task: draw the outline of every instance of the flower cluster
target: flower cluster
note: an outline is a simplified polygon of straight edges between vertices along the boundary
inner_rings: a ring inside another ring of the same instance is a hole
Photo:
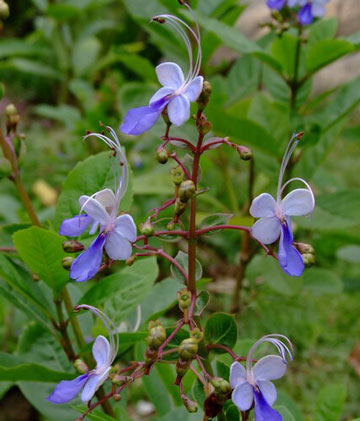
[[[282,10],[286,4],[290,8],[299,7],[298,16],[298,20],[301,25],[307,25],[312,23],[314,18],[316,18],[324,16],[326,10],[325,7],[329,0],[267,0],[267,4],[269,8],[277,10]]]

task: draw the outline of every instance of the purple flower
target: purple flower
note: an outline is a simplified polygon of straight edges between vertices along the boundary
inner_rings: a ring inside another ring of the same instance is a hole
[[[267,0],[267,6],[271,9],[281,10],[285,4],[285,1],[287,0]]]
[[[291,229],[291,216],[298,216],[312,214],[315,205],[315,201],[313,193],[308,183],[304,180],[300,178],[292,178],[282,185],[283,176],[289,160],[299,141],[295,133],[291,139],[285,152],[281,167],[278,181],[277,196],[276,201],[269,193],[263,193],[254,199],[250,208],[250,213],[254,218],[259,218],[253,226],[251,231],[254,238],[265,244],[270,244],[276,241],[280,238],[278,260],[283,271],[289,275],[294,276],[300,276],[304,269],[304,262],[302,256],[293,245],[293,237]],[[292,191],[282,199],[282,194],[286,186],[291,182],[297,180],[305,184],[306,188],[296,189]]]
[[[302,9],[299,10],[298,17],[300,24],[305,25],[311,24],[315,16],[316,17],[320,17],[324,16],[326,9],[325,7],[329,0],[288,0],[288,6],[292,8],[293,7],[298,6]]]
[[[101,265],[102,257],[104,247],[108,256],[114,260],[125,260],[131,256],[132,251],[132,247],[131,243],[136,240],[136,226],[131,216],[126,214],[118,216],[118,210],[121,200],[126,192],[129,178],[128,171],[128,165],[119,141],[113,129],[107,127],[108,131],[113,135],[114,141],[102,134],[91,134],[85,137],[91,136],[96,136],[102,140],[115,151],[118,162],[118,166],[115,170],[115,177],[119,171],[121,175],[118,182],[116,177],[115,178],[115,193],[110,189],[105,189],[98,192],[91,196],[84,195],[79,198],[79,202],[81,207],[79,215],[63,221],[58,234],[74,237],[79,236],[92,224],[89,233],[94,234],[100,227],[100,232],[88,249],[80,254],[73,262],[70,271],[70,278],[79,282],[87,280],[95,276]],[[84,211],[85,215],[80,212]]]
[[[276,400],[277,396],[276,388],[271,381],[280,378],[286,373],[287,363],[286,355],[291,361],[293,358],[293,348],[289,339],[282,335],[275,334],[262,337],[252,346],[247,357],[245,369],[239,362],[234,362],[231,367],[230,374],[230,384],[233,389],[232,400],[241,412],[249,410],[254,402],[255,416],[255,421],[281,421],[282,417],[272,406]],[[262,358],[252,367],[253,355],[258,346],[264,342],[268,342],[272,344],[277,348],[279,355],[268,355]],[[288,345],[282,340],[278,338],[286,339]]]
[[[81,400],[86,403],[90,401],[100,386],[105,382],[108,377],[111,366],[118,352],[119,342],[116,328],[110,319],[103,313],[94,307],[86,305],[79,305],[76,309],[88,309],[101,319],[109,333],[110,343],[104,336],[99,335],[94,342],[92,350],[93,356],[96,362],[96,367],[71,381],[62,381],[56,385],[55,389],[47,398],[48,401],[57,404],[67,403],[76,397],[81,391]],[[114,338],[114,330],[116,334],[116,341]]]
[[[160,64],[156,68],[156,73],[159,81],[162,86],[151,98],[148,106],[132,109],[127,112],[120,130],[124,133],[132,135],[138,135],[150,129],[155,124],[164,108],[167,107],[169,120],[176,126],[181,126],[190,118],[190,102],[195,102],[202,90],[203,80],[203,76],[198,76],[201,65],[201,46],[199,25],[195,31],[183,21],[177,17],[169,14],[154,16],[152,21],[163,22],[168,22],[172,28],[176,30],[186,45],[189,57],[190,67],[187,77],[185,78],[182,70],[176,63],[168,62]],[[198,47],[197,57],[195,63],[193,63],[193,55],[191,42],[183,27],[191,33]],[[185,2],[185,6],[191,10]]]

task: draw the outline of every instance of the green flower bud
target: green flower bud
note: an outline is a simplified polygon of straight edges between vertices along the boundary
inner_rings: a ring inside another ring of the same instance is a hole
[[[147,347],[145,353],[145,362],[146,366],[150,366],[156,359],[158,354],[158,349],[153,349],[149,347]]]
[[[5,111],[6,117],[10,118],[11,116],[18,115],[18,111],[15,105],[13,104],[9,104],[8,106],[7,104]],[[1,4],[0,2],[0,6],[1,8]]]
[[[119,394],[114,394],[113,397],[114,401],[120,401],[121,399],[121,395]]]
[[[131,256],[126,260],[125,264],[128,266],[132,266],[136,259],[136,256],[134,255],[132,256]]]
[[[171,221],[171,223],[170,221],[167,225],[167,230],[171,231],[174,230],[175,226],[175,223]]]
[[[180,344],[178,348],[178,352],[181,359],[185,361],[189,361],[193,360],[196,356],[198,352],[198,343],[196,339],[189,337],[191,338],[184,339]]]
[[[245,161],[252,159],[253,155],[252,151],[251,149],[244,146],[240,146],[237,148],[240,158]]]
[[[69,271],[73,262],[75,259],[73,257],[67,256],[62,259],[62,265],[64,269]]]
[[[176,215],[180,215],[186,210],[187,204],[182,202],[179,197],[178,197],[175,202],[175,213]]]
[[[180,358],[179,358],[176,364],[176,372],[178,376],[178,378],[175,384],[179,384],[180,383],[179,380],[185,375],[189,368],[190,364],[191,361],[185,361]]]
[[[177,292],[179,306],[182,311],[186,310],[190,306],[191,300],[191,295],[190,291],[185,288],[184,288]]]
[[[198,108],[200,111],[204,110],[208,103],[211,95],[212,89],[210,82],[205,80],[203,83],[202,91],[199,96],[197,100]]]
[[[315,255],[315,251],[313,247],[309,244],[305,243],[296,243],[293,245],[295,245],[298,251],[302,254],[306,254],[306,253]]]
[[[197,342],[195,343],[200,343],[202,341],[203,337],[203,333],[199,328],[194,328],[190,333],[190,337],[195,341]]]
[[[315,264],[316,261],[315,256],[314,254],[310,253],[305,253],[301,255],[304,261],[305,266],[308,267],[309,267]]]
[[[198,410],[198,404],[194,401],[189,398],[185,395],[182,395],[181,397],[184,405],[188,412],[191,413],[196,413]]]
[[[171,178],[174,184],[176,185],[180,185],[183,181],[184,177],[184,173],[183,169],[179,166],[172,168],[170,174],[171,174]]]
[[[218,402],[222,402],[226,401],[231,394],[232,390],[231,385],[224,379],[220,377],[216,377],[210,380],[211,384],[214,386],[214,393],[216,397]]]
[[[10,13],[8,4],[5,1],[1,0],[0,3],[0,17],[1,19],[5,19],[8,18]]]
[[[167,153],[166,149],[162,148],[163,149],[157,150],[156,155],[156,159],[159,163],[163,164],[167,163],[168,159],[168,151]]]
[[[206,118],[201,124],[199,128],[199,131],[204,135],[205,135],[210,132],[213,126],[211,122],[209,122]]]
[[[160,347],[164,342],[166,338],[166,332],[164,328],[160,323],[161,322],[157,321],[155,322],[149,323],[149,333],[146,339],[145,339],[149,347],[150,348],[156,350],[160,348]],[[156,323],[158,324],[153,324]]]
[[[68,253],[75,253],[84,250],[84,245],[79,242],[75,240],[67,240],[63,242],[62,246],[64,251]]]
[[[196,189],[194,182],[191,180],[186,180],[181,183],[178,192],[179,197],[182,202],[185,203],[195,195]]]
[[[140,230],[141,234],[146,236],[149,237],[153,235],[155,231],[155,229],[152,223],[148,220],[144,223],[140,224]]]
[[[10,176],[12,169],[11,164],[6,158],[0,157],[0,179],[3,178]]]
[[[89,369],[85,362],[80,359],[76,359],[74,362],[74,366],[77,371],[82,374],[88,373]]]

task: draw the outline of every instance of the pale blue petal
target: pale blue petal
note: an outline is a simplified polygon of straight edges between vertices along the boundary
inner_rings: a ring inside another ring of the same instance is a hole
[[[79,198],[80,207],[81,206],[87,215],[88,215],[93,219],[101,224],[105,224],[104,225],[108,222],[110,217],[103,205],[98,201],[93,198],[92,198],[88,196],[84,195]]]
[[[130,242],[125,238],[114,230],[114,231],[108,233],[105,245],[105,249],[107,254],[113,260],[126,260],[131,256],[132,252],[132,247]]]
[[[97,274],[101,264],[103,250],[106,239],[106,235],[100,234],[96,238],[88,249],[80,254],[74,261],[71,266],[70,273],[70,278],[80,282],[90,279]]]
[[[177,89],[184,83],[184,75],[181,68],[175,63],[169,62],[165,62],[167,63],[162,63],[156,67],[156,73],[159,81],[162,86]]]
[[[280,414],[271,407],[267,402],[263,396],[261,392],[254,391],[255,407],[255,421],[282,421],[282,419],[281,414]]]
[[[288,6],[291,8],[297,5],[298,4],[298,0],[288,0]]]
[[[299,12],[298,16],[299,20],[299,22],[303,25],[307,25],[312,23],[313,19],[312,11],[312,7],[311,4],[306,4]]]
[[[96,221],[94,221],[89,231],[90,236],[91,235],[94,234],[97,230],[99,226],[99,223]]]
[[[246,381],[246,372],[244,367],[238,362],[234,362],[231,366],[230,371],[230,383],[232,388],[234,389],[237,385]]]
[[[326,10],[325,6],[323,4],[319,4],[315,3],[313,4],[312,5],[311,12],[313,16],[317,17],[321,17],[325,15]]]
[[[110,189],[107,188],[100,191],[96,193],[95,198],[106,210],[108,214],[112,214],[111,213],[117,205],[115,196],[114,192]]]
[[[292,246],[293,240],[290,224],[286,223],[287,224],[281,224],[281,232],[279,244],[278,260],[283,271],[287,274],[291,276],[301,276],[304,270],[304,262],[302,256],[296,248]]]
[[[191,102],[192,102],[196,101],[200,94],[202,90],[203,84],[203,77],[201,76],[197,76],[197,77],[193,79],[189,85],[188,85],[184,94],[189,100]]]
[[[160,88],[152,97],[149,102],[149,105],[152,106],[165,98],[170,98],[172,95],[174,91],[174,89],[166,87],[162,87],[164,88]]]
[[[92,350],[93,355],[95,360],[97,364],[97,368],[98,368],[105,365],[109,363],[110,353],[111,352],[110,345],[108,341],[104,336],[100,335],[99,335],[94,342]]]
[[[164,107],[158,107],[154,108],[149,106],[150,107],[143,107],[130,109],[126,115],[123,123],[120,128],[121,132],[126,134],[133,135],[138,135],[143,133],[152,128],[160,116],[161,112]],[[166,106],[166,104],[163,105]]]
[[[274,198],[270,194],[266,193],[262,193],[253,200],[249,211],[251,215],[255,218],[266,217],[271,217],[275,216],[276,206],[276,202]]]
[[[180,126],[188,120],[190,116],[190,104],[189,99],[183,95],[179,95],[172,98],[168,105],[168,115],[171,122],[176,126]]]
[[[264,244],[270,244],[274,242],[279,238],[281,229],[281,224],[279,219],[275,216],[270,218],[261,218],[255,222],[251,229],[252,236],[256,239]]]
[[[92,218],[89,216],[84,214],[82,215],[76,215],[75,217],[68,219],[64,220],[61,225],[59,230],[59,234],[62,235],[70,237],[76,237],[82,234],[88,227],[92,221]]]
[[[235,405],[241,410],[239,411],[247,411],[251,407],[253,402],[254,392],[253,388],[248,382],[244,382],[235,387],[232,394],[232,400]]]
[[[253,369],[256,382],[263,380],[274,380],[280,378],[285,374],[287,366],[283,361],[282,357],[275,355],[267,355],[259,360],[255,365]]]
[[[282,210],[284,215],[289,216],[300,216],[307,215],[313,212],[315,204],[313,194],[307,189],[297,189],[292,191],[288,194],[285,197],[282,201]]]
[[[115,224],[115,231],[127,239],[131,242],[135,241],[137,237],[137,231],[136,226],[133,219],[130,215],[126,214],[122,215],[121,215],[116,219]]]
[[[85,403],[86,403],[92,399],[98,388],[99,378],[99,376],[93,373],[92,373],[89,378],[85,385],[81,394],[81,400]]]
[[[75,398],[82,388],[86,382],[90,374],[86,373],[78,377],[71,381],[62,381],[56,385],[54,390],[46,399],[51,402],[55,404],[59,404],[66,403],[70,401]]]
[[[259,387],[262,394],[265,399],[270,406],[272,406],[276,400],[277,398],[277,393],[275,385],[271,382],[267,380],[257,381],[257,386]]]
[[[281,10],[283,7],[285,3],[285,0],[267,0],[267,6],[272,9]]]

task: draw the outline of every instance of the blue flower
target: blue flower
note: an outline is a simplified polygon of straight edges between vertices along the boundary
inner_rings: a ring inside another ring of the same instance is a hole
[[[285,4],[286,0],[267,0],[267,5],[270,9],[281,10]]]
[[[281,421],[282,417],[272,406],[276,400],[277,396],[277,392],[274,384],[270,381],[280,378],[285,374],[287,366],[287,360],[286,355],[291,361],[293,358],[293,348],[289,339],[282,335],[275,334],[262,337],[252,346],[247,357],[245,369],[238,361],[233,363],[230,370],[230,383],[233,390],[232,396],[232,400],[240,411],[246,411],[250,409],[254,402],[255,421]],[[272,344],[277,348],[279,355],[268,355],[262,358],[252,367],[253,355],[258,346],[264,342],[268,342]],[[284,341],[278,338],[281,338],[288,342],[288,346]]]
[[[138,135],[147,131],[155,124],[164,108],[167,107],[168,116],[170,121],[176,126],[181,126],[190,118],[190,102],[196,101],[202,90],[203,82],[203,77],[199,75],[201,64],[201,43],[199,25],[195,31],[187,24],[176,16],[166,14],[153,17],[152,21],[163,22],[168,22],[172,28],[176,30],[186,45],[189,57],[190,67],[187,77],[185,78],[182,70],[176,63],[168,62],[160,64],[156,68],[156,73],[159,81],[162,86],[151,98],[148,106],[132,109],[128,111],[121,126],[121,131],[126,134],[134,135]],[[193,63],[193,55],[191,42],[184,28],[190,32],[194,39],[198,47],[197,56],[195,63]],[[191,9],[185,2],[185,6]]]
[[[131,256],[132,252],[132,247],[131,243],[136,240],[136,226],[131,216],[126,214],[118,216],[118,210],[121,200],[126,192],[129,178],[127,161],[115,132],[109,127],[106,129],[113,135],[114,141],[102,134],[90,134],[85,137],[94,136],[99,138],[115,151],[118,164],[118,168],[114,168],[115,176],[120,172],[119,183],[115,177],[116,182],[114,192],[110,189],[104,189],[90,196],[83,195],[78,199],[81,207],[80,214],[74,217],[63,221],[58,234],[72,237],[76,237],[80,235],[91,225],[90,234],[94,234],[100,228],[100,232],[88,249],[79,255],[74,261],[70,269],[70,278],[79,282],[87,280],[95,276],[101,265],[102,257],[104,248],[109,257],[114,260],[125,260]],[[86,214],[81,214],[83,210]]]
[[[302,25],[307,25],[312,23],[314,17],[320,17],[324,16],[326,10],[325,6],[330,0],[287,0],[288,7],[292,8],[297,6],[300,7],[298,14],[299,23]],[[269,8],[273,9],[280,10],[284,7],[286,0],[267,0],[267,4]]]
[[[291,139],[285,152],[281,167],[278,181],[277,196],[276,201],[269,193],[263,193],[254,199],[250,208],[250,213],[253,217],[258,218],[251,230],[253,237],[264,244],[270,244],[276,242],[280,237],[278,259],[282,270],[289,275],[294,276],[300,276],[304,269],[304,262],[302,257],[296,248],[292,246],[293,241],[293,237],[291,229],[291,216],[300,216],[312,214],[315,205],[315,201],[313,193],[308,183],[304,180],[300,178],[292,178],[282,185],[283,176],[290,158],[298,143],[298,135],[294,134]],[[287,185],[293,181],[299,181],[305,184],[306,188],[295,189],[288,194],[282,199],[282,194]]]
[[[76,309],[86,309],[91,311],[102,320],[109,333],[110,343],[104,336],[99,335],[94,342],[92,352],[94,358],[96,362],[96,367],[71,381],[62,381],[56,385],[55,389],[46,399],[55,404],[67,403],[73,399],[81,392],[81,400],[85,403],[90,401],[100,386],[107,380],[111,366],[117,354],[119,345],[119,341],[116,328],[110,319],[106,315],[96,308],[88,305],[78,305]],[[116,335],[116,341],[114,337],[114,330]]]

